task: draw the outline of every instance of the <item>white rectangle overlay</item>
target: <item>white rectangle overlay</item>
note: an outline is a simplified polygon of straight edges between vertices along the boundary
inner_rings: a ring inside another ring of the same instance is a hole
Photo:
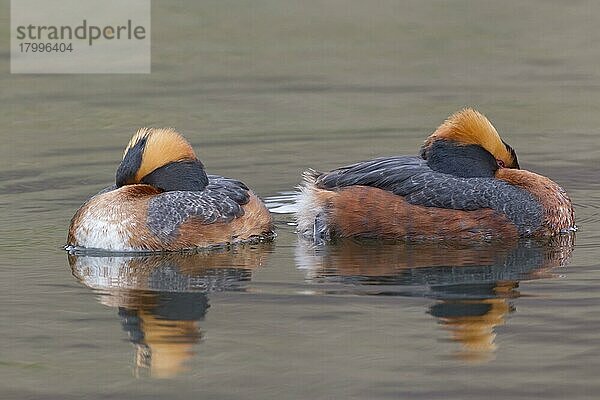
[[[11,0],[11,73],[34,74],[108,73],[151,73],[151,0]]]

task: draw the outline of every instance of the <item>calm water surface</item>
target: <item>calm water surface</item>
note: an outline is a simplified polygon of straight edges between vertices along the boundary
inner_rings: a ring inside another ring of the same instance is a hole
[[[506,2],[476,6],[471,2],[381,2],[376,6],[363,2],[288,2],[233,3],[153,2],[153,72],[149,75],[8,75],[8,0],[1,6],[0,99],[0,322],[0,399],[315,398],[529,399],[534,398],[597,398],[600,394],[600,294],[596,287],[600,282],[600,204],[598,127],[600,123],[600,32],[596,26],[600,8],[595,2]],[[466,105],[475,106],[488,115],[506,140],[517,150],[522,167],[547,175],[565,187],[575,202],[579,233],[552,243],[531,242],[451,246],[345,242],[317,248],[295,237],[289,196],[305,167],[325,169],[380,155],[415,154],[425,137],[449,114]],[[86,198],[111,182],[125,143],[138,126],[175,126],[189,138],[209,171],[242,179],[266,200],[275,214],[279,235],[275,242],[205,253],[138,258],[68,256],[62,249],[71,215]]]

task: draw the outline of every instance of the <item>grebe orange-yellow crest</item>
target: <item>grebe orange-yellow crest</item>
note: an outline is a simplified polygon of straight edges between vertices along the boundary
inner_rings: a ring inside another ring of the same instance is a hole
[[[454,240],[490,240],[508,237],[544,237],[574,230],[574,212],[571,201],[562,188],[548,178],[520,169],[515,151],[501,139],[496,130],[486,117],[473,109],[464,109],[451,116],[425,141],[419,156],[399,156],[379,158],[354,164],[325,173],[309,170],[304,175],[304,180],[298,200],[297,220],[299,233],[319,241],[337,237],[371,237],[413,240],[445,239]]]
[[[495,128],[487,118],[476,110],[466,108],[450,116],[426,141],[421,152],[421,156],[426,159],[429,154],[433,157],[450,159],[455,164],[456,159],[472,157],[476,159],[491,155],[499,167],[514,168],[519,169],[516,153],[508,144],[501,139]],[[440,147],[445,147],[446,151],[439,151]],[[480,168],[485,171],[490,169]],[[479,157],[473,155],[479,153]],[[486,153],[480,150],[485,149]]]
[[[192,147],[178,132],[170,128],[155,129],[149,128],[142,128],[132,137],[125,150],[122,161],[116,173],[116,183],[117,187],[129,184],[143,183],[157,187],[165,191],[180,190],[198,191],[204,189],[208,183],[208,179],[202,164],[197,158]]]
[[[243,182],[215,175],[207,175],[189,143],[173,129],[142,128],[133,136],[124,153],[122,161],[117,170],[115,184],[103,190],[81,206],[72,219],[67,240],[67,246],[115,251],[170,251],[256,240],[273,237],[273,224],[270,214],[260,199]]]

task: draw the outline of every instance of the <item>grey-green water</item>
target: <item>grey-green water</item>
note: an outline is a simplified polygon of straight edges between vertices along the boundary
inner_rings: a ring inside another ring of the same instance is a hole
[[[353,2],[331,1],[289,2],[153,2],[152,41],[153,62],[151,75],[8,75],[8,1],[1,1],[0,22],[0,198],[0,397],[4,399],[157,398],[421,398],[425,399],[514,398],[596,398],[600,390],[596,372],[600,366],[600,296],[597,289],[600,238],[599,188],[600,53],[599,6],[594,2]],[[278,210],[306,167],[324,169],[380,155],[415,154],[423,139],[449,114],[466,105],[477,107],[491,118],[504,138],[517,150],[522,167],[547,175],[565,187],[575,202],[579,229],[574,248],[568,242],[546,248],[527,242],[516,248],[477,247],[456,249],[347,243],[317,250],[297,240],[290,214],[276,214],[279,238],[272,244],[168,260],[69,259],[62,250],[70,217],[84,200],[111,181],[128,137],[140,126],[175,126],[189,138],[209,171],[242,179]]]

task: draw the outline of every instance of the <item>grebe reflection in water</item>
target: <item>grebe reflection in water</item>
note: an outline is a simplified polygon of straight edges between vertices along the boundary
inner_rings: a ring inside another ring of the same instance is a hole
[[[314,246],[312,241],[300,241],[296,249],[296,263],[305,273],[307,278],[315,284],[315,292],[322,284],[324,294],[348,294],[423,297],[434,299],[427,312],[436,318],[443,328],[449,331],[451,340],[461,344],[454,356],[469,361],[485,361],[493,358],[496,350],[494,327],[504,324],[508,315],[516,309],[512,299],[520,297],[519,281],[554,277],[553,269],[568,265],[574,244],[574,235],[562,235],[547,241],[524,240],[495,243],[430,244],[420,243],[395,243],[347,239],[339,240],[334,244]]]
[[[210,307],[209,294],[215,291],[243,291],[252,276],[252,270],[261,266],[265,261],[272,246],[268,242],[256,245],[240,245],[230,249],[216,250],[191,254],[175,253],[137,257],[100,257],[69,255],[69,262],[74,276],[84,285],[97,291],[100,303],[117,308],[122,326],[136,350],[134,364],[136,376],[146,372],[154,378],[170,378],[188,370],[190,361],[196,353],[195,346],[203,337],[200,325]]]

